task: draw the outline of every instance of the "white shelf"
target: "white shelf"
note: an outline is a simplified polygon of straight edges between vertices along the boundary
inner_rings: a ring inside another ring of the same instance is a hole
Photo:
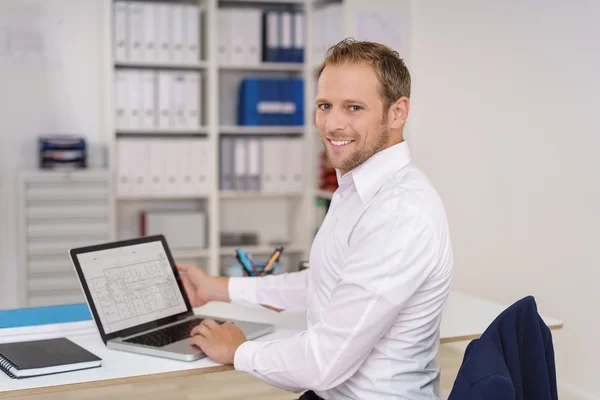
[[[322,199],[331,200],[334,192],[325,190],[316,190],[315,193],[315,197]]]
[[[201,258],[209,258],[209,249],[172,249],[172,254],[175,259],[180,259]]]
[[[299,63],[268,62],[263,63],[254,65],[239,65],[235,64],[227,65],[219,65],[219,69],[226,71],[280,71],[299,72],[303,71],[304,65],[305,64]]]
[[[247,246],[242,245],[238,246],[229,246],[220,248],[220,256],[234,256],[235,252],[237,248],[241,248],[244,252],[248,252],[254,255],[268,255],[272,254],[277,246],[275,245],[269,245]],[[294,245],[283,245],[284,248],[283,255],[299,253],[303,252],[302,246]]]
[[[304,134],[304,126],[221,126],[219,129],[220,134],[251,135],[275,135],[298,134]]]
[[[159,193],[154,194],[121,194],[117,195],[117,199],[126,201],[127,200],[186,200],[201,200],[208,199],[209,194],[179,194]]]
[[[204,69],[208,67],[208,63],[204,61],[192,62],[166,62],[144,61],[115,61],[115,67],[137,68],[156,68],[189,69]]]
[[[236,199],[269,198],[295,198],[300,197],[304,194],[300,193],[272,193],[256,191],[220,191],[219,196],[223,199]]]
[[[291,4],[304,5],[305,0],[217,0],[221,3],[240,4]]]
[[[123,134],[132,135],[167,135],[171,134],[176,135],[180,134],[191,135],[204,135],[208,134],[208,128],[204,127],[199,127],[197,128],[186,129],[176,128],[159,128],[137,129],[132,129],[128,128],[122,129],[116,129],[117,135]]]

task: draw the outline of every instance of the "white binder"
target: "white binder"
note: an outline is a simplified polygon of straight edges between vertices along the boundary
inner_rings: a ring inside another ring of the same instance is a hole
[[[201,15],[199,6],[195,5],[187,5],[186,14],[186,43],[185,60],[189,62],[198,62],[200,59],[200,50],[201,28]]]
[[[218,25],[219,29],[218,36],[218,62],[223,65],[231,64],[231,38],[230,25],[231,19],[230,14],[230,10],[221,8],[218,11]]]
[[[127,129],[129,126],[129,110],[128,87],[128,71],[116,69],[114,74],[115,96],[115,126],[117,130],[122,129]]]
[[[126,70],[128,85],[128,108],[129,112],[128,119],[128,127],[131,129],[137,129],[141,128],[141,123],[142,107],[141,98],[142,96],[140,78],[141,76],[140,71],[136,70]]]
[[[231,8],[229,11],[229,21],[228,23],[229,33],[230,63],[234,65],[244,65],[245,61],[245,54],[244,49],[246,40],[244,36],[246,34],[245,30],[246,22],[245,17],[246,15],[245,10],[237,8]]]
[[[172,62],[180,63],[186,60],[186,43],[185,34],[187,31],[187,18],[185,14],[187,9],[186,5],[174,4],[171,7],[171,26],[172,48]]]
[[[172,101],[172,72],[168,71],[160,71],[157,73],[158,87],[158,112],[159,110],[158,125],[161,128],[171,128],[173,125],[173,119],[171,103]]]
[[[178,72],[172,72],[172,92],[173,96],[172,100],[173,108],[172,106],[173,117],[172,126],[176,129],[182,129],[188,127],[187,118],[186,100],[188,83],[186,80],[186,74],[183,72],[176,71]]]
[[[196,129],[201,126],[202,116],[202,104],[201,100],[202,88],[202,76],[201,72],[195,71],[185,73],[185,84],[186,82],[185,90],[186,116],[187,128],[192,129]]]
[[[141,95],[141,111],[142,113],[140,121],[140,128],[150,130],[154,129],[156,126],[156,83],[155,72],[151,70],[144,70],[137,73],[140,75]]]
[[[243,43],[244,65],[259,65],[262,61],[262,10],[258,9],[243,9],[243,33],[238,36],[242,36]]]
[[[235,186],[235,190],[247,190],[247,175],[248,171],[247,164],[247,139],[238,138],[234,140],[234,166]]]
[[[143,27],[143,40],[142,40],[144,51],[144,60],[150,62],[154,62],[158,60],[158,33],[157,29],[158,25],[155,21],[158,17],[156,10],[157,6],[153,3],[143,3],[143,12],[144,16]]]
[[[293,44],[294,54],[299,55],[303,53],[305,45],[305,17],[303,11],[296,11],[294,14],[294,27]],[[299,62],[299,59],[294,59],[294,61]]]
[[[168,4],[160,3],[156,3],[157,27],[159,49],[158,50],[158,62],[167,62],[172,61],[171,52],[171,48],[172,46],[170,34],[171,30],[171,6]]]
[[[114,22],[114,38],[113,42],[114,50],[114,57],[116,61],[125,61],[129,59],[128,23],[129,3],[122,1],[115,1],[113,6]]]
[[[130,169],[129,158],[129,154],[131,154],[129,147],[130,140],[125,138],[121,138],[117,140],[117,193],[121,196],[127,195],[133,193],[133,177]]]
[[[139,2],[130,2],[129,13],[130,18],[129,31],[129,35],[131,46],[130,59],[133,61],[139,61],[144,60],[144,29],[143,25],[144,21],[144,4]]]
[[[280,41],[281,39],[280,47],[281,61],[291,62],[290,56],[292,53],[293,48],[292,37],[293,32],[292,29],[292,13],[289,11],[282,11],[280,17],[281,28],[281,32]]]
[[[260,190],[260,165],[261,153],[260,138],[248,138],[247,141],[247,167],[246,188],[247,190],[258,191]]]
[[[149,192],[153,194],[164,194],[165,190],[165,182],[166,180],[164,163],[165,163],[164,149],[163,146],[164,140],[160,139],[151,139],[149,142],[149,148],[148,157],[150,164],[149,168],[150,176]]]

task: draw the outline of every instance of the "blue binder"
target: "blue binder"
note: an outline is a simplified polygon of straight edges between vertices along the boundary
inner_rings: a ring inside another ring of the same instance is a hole
[[[304,83],[302,78],[244,78],[240,84],[237,109],[238,113],[237,117],[238,125],[245,126],[287,126],[304,124]]]
[[[92,318],[87,303],[77,303],[73,304],[68,304],[52,306],[32,307],[18,309],[0,310],[0,328],[9,328],[60,323],[64,323],[91,320]]]

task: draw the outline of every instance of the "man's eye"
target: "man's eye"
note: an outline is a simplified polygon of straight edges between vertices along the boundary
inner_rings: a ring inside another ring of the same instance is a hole
[[[350,106],[351,111],[357,111],[361,110],[361,107],[356,105],[352,105],[354,106]]]
[[[330,105],[328,104],[321,104],[320,103],[319,108],[323,110],[327,110],[330,109]]]

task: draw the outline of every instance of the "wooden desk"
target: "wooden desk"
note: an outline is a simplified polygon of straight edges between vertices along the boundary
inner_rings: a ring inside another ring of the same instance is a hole
[[[102,342],[92,321],[76,323],[23,328],[15,328],[0,330],[0,342],[27,340],[50,337],[65,336],[96,354],[104,360],[103,367],[95,369],[17,380],[0,373],[0,398],[38,394],[149,381],[232,370],[232,366],[223,366],[215,363],[207,358],[193,362],[184,362],[130,353],[108,349]],[[445,343],[469,340],[478,337],[506,306],[457,292],[452,292],[445,309],[441,329],[441,342]],[[256,340],[270,340],[288,337],[305,329],[305,317],[303,313],[278,313],[262,308],[250,308],[239,305],[223,303],[211,303],[196,309],[196,313],[215,317],[240,319],[274,323],[277,327],[275,332]],[[554,329],[562,327],[562,321],[544,317],[545,323]]]

